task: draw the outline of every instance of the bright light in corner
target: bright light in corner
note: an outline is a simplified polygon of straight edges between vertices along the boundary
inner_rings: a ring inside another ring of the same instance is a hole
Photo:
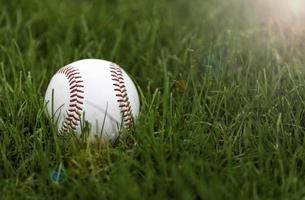
[[[299,14],[305,11],[305,0],[286,0],[288,4],[289,7],[294,14]]]
[[[304,24],[305,20],[305,0],[258,0],[262,6],[262,9],[266,16],[270,17],[271,19],[275,21],[279,24],[293,25],[295,22]]]

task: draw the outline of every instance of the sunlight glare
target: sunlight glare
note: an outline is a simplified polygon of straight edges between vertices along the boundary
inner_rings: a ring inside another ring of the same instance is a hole
[[[288,4],[288,6],[294,14],[300,14],[305,12],[305,0],[286,0]]]
[[[305,18],[305,0],[260,0],[261,9],[264,14],[263,16],[267,17],[272,20],[275,21],[279,24],[286,24],[287,26],[291,26],[291,25],[296,23],[303,24],[304,26]]]

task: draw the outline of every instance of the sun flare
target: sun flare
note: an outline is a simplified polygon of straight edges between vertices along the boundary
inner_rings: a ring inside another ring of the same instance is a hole
[[[261,16],[263,20],[270,20],[274,22],[280,26],[290,27],[295,25],[298,24],[298,26],[303,26],[305,23],[305,0],[259,0],[260,4]]]
[[[279,12],[280,13],[285,14],[300,15],[304,14],[305,10],[305,0],[268,0],[264,2],[268,2],[269,5],[271,10],[275,10]]]
[[[295,14],[300,14],[305,12],[305,0],[286,0],[288,5],[287,5],[290,10]]]

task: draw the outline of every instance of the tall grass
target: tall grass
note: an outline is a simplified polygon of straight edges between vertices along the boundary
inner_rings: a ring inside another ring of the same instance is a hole
[[[158,1],[107,0],[27,1],[0,1],[0,199],[7,199],[227,199],[301,199],[305,197],[304,180],[304,109],[305,105],[304,70],[304,31],[299,24],[284,25],[274,19],[263,14],[261,5],[248,1],[231,0],[183,1],[162,0]],[[62,66],[82,58],[98,58],[118,62],[138,83],[141,96],[141,114],[134,133],[126,133],[115,145],[99,142],[93,143],[73,137],[63,138],[57,135],[54,126],[45,115],[43,98],[48,82],[56,70]],[[58,179],[54,180],[54,172]]]

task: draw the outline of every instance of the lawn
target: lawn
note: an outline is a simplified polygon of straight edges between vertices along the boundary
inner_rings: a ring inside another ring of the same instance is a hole
[[[280,6],[270,0],[120,0],[9,0],[0,0],[0,199],[214,199],[305,199],[305,85],[305,36],[304,13],[298,7]],[[127,71],[137,84],[141,98],[141,113],[133,132],[126,132],[116,143],[90,142],[84,138],[79,138],[72,136],[62,137],[57,134],[54,126],[45,114],[44,95],[50,79],[59,68],[74,61],[85,58],[98,58],[115,62]]]

